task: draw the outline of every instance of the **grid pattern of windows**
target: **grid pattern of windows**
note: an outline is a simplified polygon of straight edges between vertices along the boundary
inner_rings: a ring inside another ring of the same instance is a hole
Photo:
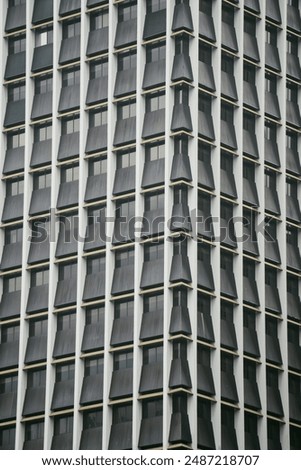
[[[298,54],[301,35],[301,1],[172,0],[72,1],[3,0],[7,9],[2,36],[4,56],[2,86],[3,105],[0,204],[0,449],[24,448],[49,449],[103,449],[188,448],[197,449],[300,449],[301,304],[300,299],[301,260],[299,246],[301,225],[300,102],[301,70]],[[4,407],[9,395],[12,406]],[[27,398],[34,392],[34,404]]]

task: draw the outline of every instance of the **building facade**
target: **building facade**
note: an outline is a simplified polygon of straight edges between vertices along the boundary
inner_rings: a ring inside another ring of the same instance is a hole
[[[0,219],[0,449],[301,449],[301,311],[299,293],[301,266],[299,247],[301,217],[299,204],[301,171],[299,157],[301,121],[299,108],[301,73],[298,55],[301,32],[299,0],[81,0],[2,0],[1,5],[1,92]]]

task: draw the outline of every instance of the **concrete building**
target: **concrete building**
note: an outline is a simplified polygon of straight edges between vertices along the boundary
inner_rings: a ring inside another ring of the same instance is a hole
[[[141,0],[133,1],[86,0],[2,0],[0,19],[2,35],[1,51],[0,220],[0,449],[301,449],[301,311],[299,293],[301,262],[298,241],[300,237],[300,96],[301,70],[298,56],[301,31],[299,0]]]

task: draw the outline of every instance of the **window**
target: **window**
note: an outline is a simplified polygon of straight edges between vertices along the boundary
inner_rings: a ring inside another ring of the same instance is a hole
[[[187,256],[187,239],[188,238],[181,236],[174,239],[173,244],[173,249],[174,255],[178,255]]]
[[[198,260],[203,262],[207,264],[210,264],[210,247],[206,245],[202,244],[198,244]]]
[[[47,336],[47,325],[48,324],[47,319],[44,319],[40,320],[30,321],[29,326],[29,337]]]
[[[61,122],[62,128],[62,135],[71,134],[77,132],[79,132],[79,125],[80,121],[79,119],[79,115],[72,115],[72,116],[65,118],[62,119],[62,124]]]
[[[180,187],[176,186],[174,190],[174,204],[187,204],[188,202],[188,196],[187,187],[185,186]]]
[[[146,419],[151,418],[158,417],[163,415],[163,399],[158,398],[160,399],[144,400],[142,402],[142,419]]]
[[[199,111],[201,111],[206,114],[211,115],[211,96],[204,93],[199,93],[198,102],[198,107]]]
[[[233,356],[232,356],[228,354],[221,353],[221,370],[222,372],[226,372],[228,374],[233,374]]]
[[[63,39],[71,38],[80,35],[80,18],[77,18],[77,19],[64,22],[63,25],[63,31],[62,36],[63,34]]]
[[[114,365],[113,367],[114,371],[115,371],[123,369],[129,369],[133,368],[133,352],[127,352],[123,353],[114,353],[113,359],[114,361]]]
[[[1,376],[0,379],[0,396],[1,394],[12,393],[16,393],[17,391],[17,384],[18,379],[17,374],[13,374],[15,375],[7,376]]]
[[[35,95],[44,94],[52,91],[52,75],[45,75],[41,77],[35,79]]]
[[[221,255],[220,264],[221,262],[221,269],[223,269],[227,271],[228,272],[232,272],[233,270],[233,258],[232,254],[227,254],[229,253],[222,252]]]
[[[63,417],[58,417],[54,418],[54,434],[55,436],[59,435],[68,434],[73,432],[73,416],[65,416]]]
[[[62,72],[62,87],[67,87],[75,85],[80,83],[80,68],[79,66],[71,68],[65,69]]]
[[[17,179],[12,179],[6,182],[6,196],[17,196],[24,193],[24,179],[22,178],[15,178]]]
[[[207,295],[198,294],[197,303],[197,308],[198,314],[206,314],[210,315],[211,306],[210,297],[206,296]]]
[[[265,173],[265,185],[266,187],[271,189],[275,191],[276,189],[276,174],[273,172],[266,170]]]
[[[118,6],[118,22],[124,22],[133,19],[137,18],[137,5],[136,1],[132,2],[124,2],[123,4],[119,5]]]
[[[124,102],[117,105],[117,119],[120,120],[125,119],[136,116],[136,102],[134,101],[126,101],[128,102]]]
[[[291,294],[291,295],[298,296],[298,288],[299,284],[298,282],[298,278],[288,275],[287,278],[287,292]]]
[[[270,242],[274,242],[277,241],[277,223],[275,220],[268,218],[266,218],[265,221],[265,236],[266,241]]]
[[[76,263],[64,264],[60,264],[59,267],[59,281],[68,280],[76,278],[77,274],[77,263],[75,262]]]
[[[113,414],[112,419],[113,425],[132,421],[132,404],[129,404],[125,405],[117,405],[113,407]]]
[[[266,334],[272,337],[277,338],[278,338],[278,323],[276,319],[272,317],[268,316],[266,316]]]
[[[3,293],[5,294],[15,292],[17,292],[21,290],[21,276],[20,274],[16,276],[5,276],[3,279]]]
[[[33,287],[45,285],[49,284],[49,270],[48,268],[40,270],[31,272],[31,287]]]
[[[100,255],[102,256],[94,257],[90,258],[92,257],[87,258],[87,275],[92,274],[100,273],[105,271],[105,255]]]
[[[108,75],[108,60],[109,59],[105,58],[104,59],[100,59],[96,61],[90,62],[90,78],[91,80],[97,78],[107,77]]]
[[[24,4],[26,4],[26,0],[9,0],[8,3],[9,8],[17,6]]]
[[[147,7],[147,13],[151,13],[165,9],[166,9],[166,0],[147,0],[146,9]]]
[[[299,327],[296,325],[288,324],[288,341],[298,346],[299,346]]]
[[[210,16],[211,16],[212,12],[212,0],[199,0],[199,11],[204,13]]]
[[[53,43],[53,27],[51,26],[45,26],[47,27],[40,28],[35,30],[35,46],[37,47],[42,46]]]
[[[45,219],[43,220],[35,220],[32,222],[31,229],[31,239],[32,243],[37,243],[45,241],[48,237],[50,232],[50,229],[49,220]]]
[[[300,394],[301,380],[299,376],[296,376],[289,374],[289,393],[297,396],[297,394]]]
[[[265,273],[265,281],[266,285],[268,285],[274,288],[277,288],[277,270],[271,268],[267,268],[266,266]]]
[[[128,301],[123,301],[115,302],[114,307],[114,318],[116,319],[121,318],[132,317],[134,313],[134,302],[135,301],[132,300]]]
[[[210,349],[202,346],[198,345],[197,350],[197,363],[202,365],[206,367],[210,367]]]
[[[267,367],[266,370],[266,374],[267,386],[269,387],[278,388],[278,371],[269,367]]]
[[[244,161],[243,164],[243,178],[248,179],[246,180],[254,182],[255,180],[255,165],[247,161]]]
[[[253,65],[246,63],[244,63],[243,74],[243,80],[253,85],[256,85],[256,67]]]
[[[135,166],[136,158],[136,149],[131,149],[129,150],[117,152],[117,169],[124,168],[132,167]]]
[[[251,113],[244,111],[243,114],[243,129],[252,133],[255,134],[256,124],[255,117],[256,116]]]
[[[222,152],[221,157],[221,169],[227,172],[228,173],[233,173],[233,157],[230,155],[224,152]]]
[[[159,345],[161,346],[151,347],[147,347],[143,348],[143,365],[159,363],[163,363],[163,346]]]
[[[53,139],[52,138],[52,124],[50,121],[49,123],[36,125],[34,127],[34,142],[39,142],[49,140]]]
[[[264,131],[265,139],[270,140],[268,141],[276,142],[277,138],[277,126],[276,124],[269,121],[265,121],[265,126]]]
[[[8,38],[8,54],[11,55],[22,52],[26,50],[26,35],[24,34]]]
[[[40,421],[38,422],[30,423],[26,423],[25,426],[25,442],[36,440],[43,439],[44,435],[44,421]]]
[[[102,410],[99,410],[95,411],[88,411],[83,413],[83,430],[91,429],[96,428],[102,427]]]
[[[256,35],[256,18],[252,16],[248,15],[245,15],[244,18],[244,32],[245,32],[255,37]]]
[[[5,244],[10,244],[17,243],[22,241],[23,229],[22,227],[15,227],[13,228],[9,228],[5,229]]]
[[[185,341],[173,341],[173,359],[186,359],[187,355],[187,342]]]
[[[143,301],[143,309],[144,313],[154,312],[163,309],[163,294],[153,294],[155,295],[144,296]]]
[[[252,436],[256,436],[257,434],[257,416],[250,413],[245,413],[245,432],[251,434]]]
[[[45,171],[42,173],[34,174],[33,177],[33,189],[35,190],[49,188],[51,185],[51,171]]]
[[[30,389],[36,388],[45,387],[46,383],[46,368],[32,371],[28,371],[27,376],[27,388]]]
[[[75,330],[76,320],[76,314],[74,313],[69,313],[65,314],[61,314],[57,316],[57,331],[64,331],[71,330]]]
[[[78,181],[79,177],[79,165],[78,163],[71,166],[63,167],[61,169],[61,183],[66,183],[76,181]]]
[[[270,74],[266,74],[265,77],[265,90],[268,92],[275,94],[277,93],[277,77],[274,75]]]
[[[7,134],[7,148],[8,150],[11,149],[23,147],[25,144],[25,129],[22,129],[20,130],[8,133]]]
[[[129,51],[127,52],[118,54],[118,72],[120,71],[132,69],[136,68],[136,65],[137,55],[136,51]]]
[[[223,4],[222,9],[222,22],[224,22],[232,26],[234,26],[234,21],[235,11],[233,7]]]
[[[207,64],[211,66],[212,64],[212,48],[208,44],[202,43],[200,47],[199,48],[199,61],[200,61]]]
[[[291,179],[287,179],[286,182],[286,193],[287,195],[296,199],[297,199],[297,182]]]
[[[197,414],[198,418],[204,419],[208,421],[212,420],[211,419],[211,405],[209,401],[198,398],[197,401]]]
[[[106,208],[105,206],[100,206],[98,207],[92,207],[88,208],[88,225],[91,226],[97,224],[105,224]]]
[[[144,262],[157,260],[159,259],[163,259],[164,255],[164,243],[157,243],[159,244],[145,245],[144,250]]]
[[[104,9],[90,15],[90,31],[92,31],[102,29],[108,27],[109,21],[109,17],[108,10]]]
[[[183,35],[179,36],[175,36],[175,55],[181,54],[185,54],[188,55],[189,53],[189,40],[187,36]]]
[[[75,368],[74,362],[69,364],[59,365],[56,366],[56,382],[62,382],[70,380],[74,380]]]
[[[287,0],[287,5],[290,6],[295,6],[293,7],[298,8],[298,0]]]
[[[15,342],[19,340],[20,327],[18,323],[17,325],[7,326],[3,325],[1,329],[1,344]]]
[[[266,25],[266,43],[267,43],[276,47],[277,47],[277,28],[275,28],[270,25]]]
[[[128,266],[133,265],[134,261],[134,249],[130,249],[128,250],[120,251],[118,250],[115,254],[115,268],[124,267]]]
[[[103,323],[104,319],[104,306],[99,306],[101,307],[97,307],[86,309],[86,325]]]
[[[243,265],[243,276],[247,277],[250,280],[255,280],[255,275],[256,267],[255,262],[251,261],[248,261],[244,260]]]
[[[164,193],[162,192],[158,193],[157,193],[149,195],[145,195],[145,211],[149,211],[153,210],[164,209]]]
[[[107,161],[106,157],[100,157],[102,158],[90,159],[88,161],[88,172],[89,176],[93,176],[107,173]]]
[[[287,82],[286,86],[287,98],[287,99],[289,102],[298,103],[298,86],[297,86],[294,84]]]
[[[256,381],[256,363],[246,360],[244,362],[244,378],[251,381],[253,383],[257,382]]]
[[[160,42],[146,46],[146,62],[149,63],[158,62],[156,61],[162,60],[166,58],[166,45],[165,40],[164,42]]]
[[[158,142],[153,144],[149,144],[145,146],[145,161],[151,161],[158,160],[162,158],[165,158],[165,143],[164,141],[162,142]]]
[[[229,123],[229,124],[233,124],[234,114],[234,107],[229,104],[226,104],[222,102],[221,107],[221,119]]]
[[[8,91],[8,102],[14,102],[19,101],[25,99],[25,83],[23,82],[19,82],[15,84],[8,85],[7,89]]]
[[[287,37],[287,53],[292,54],[296,56],[298,56],[298,39],[294,36],[288,34]]]
[[[99,126],[106,125],[107,123],[107,108],[105,107],[106,108],[101,108],[96,110],[90,111],[89,116],[89,128],[97,127]]]
[[[156,94],[151,94],[146,96],[145,105],[146,112],[150,112],[165,108],[165,93],[154,93]]]
[[[85,372],[84,377],[91,376],[102,375],[103,371],[104,360],[102,355],[102,357],[95,358],[91,359],[85,359]]]
[[[287,147],[295,152],[297,152],[298,146],[298,134],[293,132],[289,130],[287,130],[286,133],[286,145]]]
[[[16,428],[15,426],[11,426],[9,427],[4,427],[0,429],[0,446],[3,450],[6,449],[14,449],[15,445],[15,434]]]
[[[225,53],[222,53],[221,66],[221,70],[229,74],[233,75],[234,73],[234,60],[233,56],[231,56]]]
[[[189,103],[189,91],[188,87],[183,85],[184,86],[177,86],[175,89],[175,104],[184,104],[188,105]]]

